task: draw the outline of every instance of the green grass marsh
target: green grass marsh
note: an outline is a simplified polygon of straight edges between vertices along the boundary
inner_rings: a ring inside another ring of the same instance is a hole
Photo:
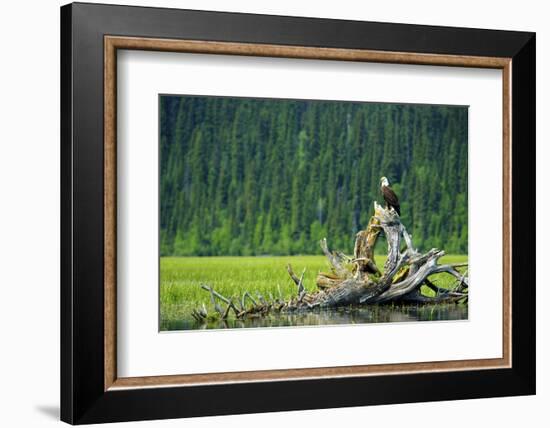
[[[296,296],[296,287],[287,274],[286,266],[289,262],[298,275],[305,267],[304,283],[309,292],[316,290],[315,279],[319,271],[328,272],[329,268],[324,256],[309,256],[207,257],[162,257],[160,261],[160,330],[171,330],[170,326],[179,321],[192,324],[191,310],[205,304],[209,312],[214,310],[208,293],[200,288],[201,284],[208,284],[225,296],[239,299],[245,291],[249,291],[255,298],[257,291],[267,298],[271,296],[278,297],[280,293],[285,300]],[[430,277],[438,286],[446,288],[455,285],[455,279],[449,275],[440,274]],[[461,263],[467,261],[467,255],[448,255],[440,259],[440,263]],[[378,266],[383,267],[385,258],[381,256],[376,258]],[[422,291],[429,295],[431,291],[427,288]]]

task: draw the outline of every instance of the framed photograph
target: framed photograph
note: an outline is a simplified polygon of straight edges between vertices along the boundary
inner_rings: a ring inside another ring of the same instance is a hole
[[[61,250],[61,420],[75,424],[535,394],[535,37],[534,33],[75,3],[61,7]]]

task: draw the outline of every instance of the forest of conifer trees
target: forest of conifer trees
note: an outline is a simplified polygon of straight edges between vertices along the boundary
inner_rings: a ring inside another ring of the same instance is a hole
[[[419,249],[442,248],[448,253],[468,253],[468,107],[395,104],[162,95],[160,99],[160,251],[162,256],[270,255],[319,254],[319,239],[327,237],[331,247],[352,254],[355,233],[365,227],[372,213],[374,200],[383,201],[379,191],[379,178],[384,175],[388,177],[401,202],[402,219]]]

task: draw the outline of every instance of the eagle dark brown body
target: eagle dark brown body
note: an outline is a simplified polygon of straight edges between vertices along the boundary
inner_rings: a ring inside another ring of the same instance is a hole
[[[384,199],[386,203],[387,208],[393,208],[396,213],[400,216],[401,214],[399,201],[397,196],[393,190],[390,186],[388,179],[385,177],[381,177],[381,191]]]

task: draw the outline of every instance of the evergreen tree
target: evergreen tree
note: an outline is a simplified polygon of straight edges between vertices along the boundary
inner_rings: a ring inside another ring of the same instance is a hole
[[[402,219],[420,248],[439,247],[449,252],[466,253],[468,245],[468,111],[466,107],[287,100],[189,96],[160,96],[160,255],[192,256],[201,255],[318,254],[318,239],[327,237],[332,247],[351,253],[355,233],[365,227],[372,213],[372,201],[382,201],[379,191],[379,177],[387,175],[401,201]]]

